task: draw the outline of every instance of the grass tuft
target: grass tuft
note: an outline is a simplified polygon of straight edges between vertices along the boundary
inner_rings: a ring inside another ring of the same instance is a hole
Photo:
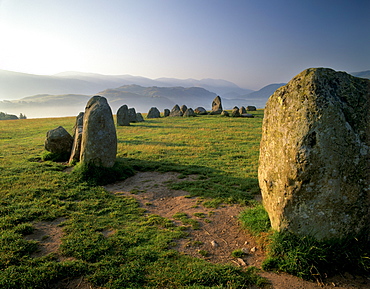
[[[356,274],[370,273],[370,260],[369,249],[370,243],[367,237],[352,238],[344,240],[318,241],[311,237],[301,237],[288,232],[276,232],[272,235],[269,250],[269,257],[263,262],[263,270],[280,270],[297,276],[306,279],[321,279],[327,276],[342,272],[352,272]]]
[[[271,230],[271,226],[269,218],[267,213],[264,208],[262,204],[257,204],[256,206],[248,208],[241,212],[239,218],[243,226],[255,235],[259,235],[264,232],[268,232]]]
[[[117,160],[112,168],[107,168],[89,165],[82,163],[77,164],[74,169],[72,175],[75,181],[83,181],[87,182],[92,185],[104,185],[115,182],[119,180],[123,180],[129,177],[134,175],[134,172],[132,168],[124,163],[122,160]]]

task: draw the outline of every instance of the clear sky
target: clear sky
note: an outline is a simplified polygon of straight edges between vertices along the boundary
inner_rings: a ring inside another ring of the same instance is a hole
[[[286,82],[303,70],[310,67],[328,67],[349,72],[370,70],[370,0],[172,0],[0,0],[0,69],[37,74],[53,74],[64,71],[77,71],[107,74],[128,74],[153,78],[166,77],[183,78],[217,78],[231,81],[245,88],[258,89],[270,83]]]

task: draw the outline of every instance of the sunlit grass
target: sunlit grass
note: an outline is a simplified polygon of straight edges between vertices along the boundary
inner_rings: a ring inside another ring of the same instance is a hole
[[[184,256],[171,249],[174,239],[185,236],[184,229],[157,215],[146,215],[133,198],[112,195],[101,187],[79,180],[74,174],[66,173],[64,164],[41,160],[46,132],[60,125],[72,134],[75,118],[51,118],[47,119],[32,119],[0,122],[0,284],[0,288],[48,288],[59,280],[84,276],[93,285],[108,288],[184,288],[247,288],[252,284],[262,284],[263,280],[255,274],[254,269],[243,270],[230,265],[213,265],[203,260]],[[257,179],[257,167],[262,111],[258,111],[254,119],[237,119],[208,116],[192,118],[165,118],[148,120],[125,127],[117,127],[118,141],[118,161],[135,170],[178,171],[183,175],[194,174],[198,176],[193,182],[183,181],[177,185],[191,194],[206,197],[205,201],[216,205],[224,201],[247,203],[258,190]],[[40,257],[32,257],[38,249],[37,242],[23,238],[34,230],[34,223],[41,221],[51,221],[61,217],[66,220],[61,223],[64,233],[59,252]],[[109,236],[102,234],[106,230],[113,230],[113,234]]]

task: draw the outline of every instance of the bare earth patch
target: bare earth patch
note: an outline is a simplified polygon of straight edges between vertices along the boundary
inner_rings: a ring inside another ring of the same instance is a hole
[[[187,197],[189,192],[168,189],[168,182],[179,182],[185,179],[178,179],[179,173],[138,172],[135,176],[129,178],[122,182],[118,182],[104,187],[109,191],[117,195],[133,197],[145,208],[148,214],[156,214],[172,220],[178,225],[183,224],[172,217],[177,213],[185,213],[192,219],[199,223],[199,229],[189,229],[189,236],[184,239],[178,240],[176,249],[185,254],[196,257],[215,263],[232,263],[239,266],[253,266],[260,268],[266,253],[259,246],[255,238],[246,231],[242,229],[238,221],[238,215],[244,208],[238,205],[222,205],[218,208],[206,208],[201,205],[202,199]],[[305,281],[301,279],[284,273],[262,272],[260,275],[268,279],[271,283],[270,287],[278,289],[295,288],[309,289],[314,288],[361,288],[370,288],[370,280],[363,277],[347,274],[326,280],[324,284]],[[231,253],[236,249],[241,249],[249,253],[242,258],[232,258]],[[190,175],[187,179],[194,179]]]
[[[66,220],[63,218],[59,218],[55,220],[50,222],[45,221],[36,223],[33,226],[35,229],[33,233],[24,237],[28,240],[34,240],[39,242],[39,250],[32,255],[32,257],[39,257],[44,256],[50,253],[58,253],[58,250],[61,243],[62,231],[62,227],[59,226],[59,224]]]

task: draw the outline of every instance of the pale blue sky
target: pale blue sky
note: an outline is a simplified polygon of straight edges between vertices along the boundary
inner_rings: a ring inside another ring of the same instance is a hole
[[[232,81],[242,87],[256,89],[271,83],[286,82],[305,68],[322,66],[350,72],[370,70],[370,0],[312,0],[308,1],[274,0],[94,0],[0,0],[0,69],[39,74],[52,74],[69,70],[107,74],[129,74],[153,78],[164,77],[187,78],[218,78]]]

